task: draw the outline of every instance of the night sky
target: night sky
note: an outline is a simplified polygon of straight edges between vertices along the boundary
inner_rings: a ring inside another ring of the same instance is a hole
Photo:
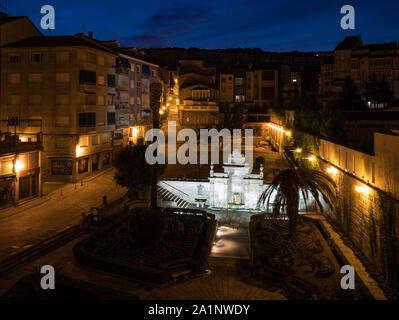
[[[187,48],[194,47],[210,49],[217,48],[259,48],[269,51],[322,51],[333,50],[337,43],[348,35],[362,35],[364,43],[399,41],[399,0],[393,0],[351,0],[347,1],[327,0],[205,0],[200,1],[132,0],[58,0],[54,1],[18,0],[8,0],[8,12],[9,16],[26,15],[40,28],[40,9],[42,5],[49,4],[55,6],[56,30],[42,32],[46,35],[62,35],[80,33],[84,24],[84,32],[93,31],[95,37],[101,40],[117,39],[125,46],[134,46],[140,48],[175,46]],[[345,31],[340,28],[340,7],[346,4],[354,5],[356,12],[356,30]],[[4,4],[5,0],[0,0]]]

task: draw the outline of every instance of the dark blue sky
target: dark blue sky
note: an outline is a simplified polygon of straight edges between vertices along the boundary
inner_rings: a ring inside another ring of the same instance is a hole
[[[210,48],[255,47],[270,51],[284,51],[299,50],[303,51],[322,50],[332,50],[346,35],[361,34],[365,43],[399,41],[399,0],[350,0],[346,1],[332,0],[206,0],[199,1],[133,0],[48,0],[44,1],[30,0],[8,0],[8,15],[27,15],[40,28],[40,9],[42,5],[49,4],[54,6],[56,15],[56,29],[50,32],[45,30],[44,35],[55,35],[74,34],[82,31],[83,23],[85,32],[93,31],[95,37],[101,40],[118,39],[122,44],[141,48],[148,47],[165,47],[169,46]],[[346,4],[354,5],[356,12],[356,31],[345,31],[340,28],[340,7]]]

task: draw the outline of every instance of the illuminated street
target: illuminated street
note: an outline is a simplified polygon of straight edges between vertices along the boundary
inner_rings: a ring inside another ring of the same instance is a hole
[[[71,226],[79,224],[82,219],[82,213],[88,212],[91,207],[100,206],[102,203],[102,198],[105,194],[109,202],[119,198],[126,192],[126,189],[115,184],[113,180],[114,170],[110,169],[97,176],[83,181],[83,187],[80,182],[76,184],[76,190],[74,184],[68,184],[54,191],[42,198],[35,201],[37,203],[27,203],[25,210],[23,207],[11,208],[0,211],[0,255],[3,259],[8,255],[13,254],[51,236]]]

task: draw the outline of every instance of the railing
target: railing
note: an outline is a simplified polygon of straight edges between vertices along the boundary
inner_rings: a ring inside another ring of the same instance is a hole
[[[195,199],[186,193],[176,188],[169,184],[164,181],[161,181],[157,184],[161,187],[170,192],[174,194],[180,198],[190,203],[195,203]]]

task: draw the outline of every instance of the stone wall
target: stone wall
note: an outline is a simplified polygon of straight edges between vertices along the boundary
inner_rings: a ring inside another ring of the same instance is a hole
[[[339,199],[336,210],[326,213],[337,229],[349,239],[353,247],[361,253],[370,265],[375,267],[393,287],[399,288],[399,242],[398,238],[399,232],[399,201],[395,199],[396,189],[391,192],[392,183],[387,182],[392,176],[386,174],[389,167],[393,167],[394,162],[392,158],[392,166],[387,165],[389,157],[389,152],[383,154],[377,151],[375,155],[369,155],[320,139],[318,145],[320,163],[320,169],[332,175],[337,184]]]

